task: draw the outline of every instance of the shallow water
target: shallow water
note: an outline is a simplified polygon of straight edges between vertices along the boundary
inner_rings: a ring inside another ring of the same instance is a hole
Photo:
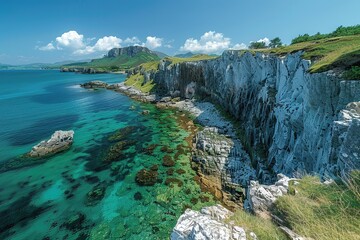
[[[45,70],[41,71],[0,71],[0,150],[0,161],[4,162],[13,159],[29,151],[33,145],[49,137],[56,130],[75,130],[74,143],[71,149],[30,167],[25,167],[0,173],[0,239],[167,239],[178,218],[187,206],[196,209],[215,203],[212,196],[202,192],[194,180],[195,174],[190,168],[189,149],[185,140],[189,133],[179,127],[179,121],[173,111],[156,109],[153,105],[138,103],[121,94],[105,90],[90,91],[80,88],[77,84],[92,80],[101,80],[110,83],[124,81],[124,75],[110,74],[88,75]],[[155,186],[139,186],[135,180],[137,172],[144,168],[148,170],[154,165],[158,165],[158,178]],[[168,167],[162,165],[164,156],[176,162],[174,166]],[[122,133],[129,130],[125,135],[117,139],[111,138],[120,129]],[[140,114],[145,109],[150,111],[149,115]],[[121,146],[121,151],[113,151],[116,146]]]

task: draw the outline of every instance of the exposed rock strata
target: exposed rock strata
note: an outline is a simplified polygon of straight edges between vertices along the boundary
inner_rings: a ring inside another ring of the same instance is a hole
[[[70,148],[73,142],[74,131],[63,131],[59,130],[61,131],[56,131],[51,137],[50,139],[46,141],[42,141],[38,144],[32,148],[32,150],[28,153],[28,157],[37,158],[46,157],[57,153],[66,150]]]
[[[197,62],[190,62],[175,64],[162,60],[158,71],[150,73],[150,77],[158,84],[158,88],[164,95],[171,95],[175,92],[179,92],[181,97],[190,98],[197,96],[210,98],[218,103],[240,121],[243,128],[244,137],[251,148],[253,163],[259,163],[277,173],[283,173],[289,175],[306,172],[315,172],[326,175],[335,176],[339,174],[343,165],[354,166],[360,162],[360,157],[352,155],[352,159],[348,159],[341,154],[352,145],[360,146],[360,138],[352,137],[357,121],[353,121],[349,136],[354,142],[338,139],[345,129],[340,127],[338,123],[340,111],[345,108],[348,103],[360,100],[360,81],[344,81],[330,72],[314,74],[308,74],[310,62],[301,58],[302,52],[290,54],[283,58],[271,55],[244,53],[237,51],[225,51],[222,56],[217,59]],[[262,167],[257,169],[257,175],[263,182],[265,177]]]

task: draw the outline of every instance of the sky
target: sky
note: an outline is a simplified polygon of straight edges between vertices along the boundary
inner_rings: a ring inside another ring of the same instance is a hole
[[[218,54],[227,49],[242,49],[247,47],[251,41],[267,41],[278,36],[286,44],[290,44],[292,38],[305,33],[314,34],[318,32],[325,33],[331,32],[341,25],[348,26],[360,24],[360,0],[274,0],[270,1],[260,0],[157,0],[64,0],[57,1],[47,0],[0,0],[0,63],[7,64],[49,63],[62,61],[89,59],[102,57],[108,50],[114,47],[123,47],[133,45],[145,46],[153,50],[160,51],[170,55],[189,52],[195,52],[213,54]]]

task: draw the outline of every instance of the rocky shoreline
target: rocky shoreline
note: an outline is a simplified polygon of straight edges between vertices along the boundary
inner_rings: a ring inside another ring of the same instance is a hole
[[[192,167],[196,171],[198,176],[197,180],[204,191],[210,192],[229,209],[235,209],[241,207],[245,196],[245,189],[250,180],[255,179],[255,171],[251,166],[250,158],[243,148],[235,133],[233,124],[228,120],[224,118],[212,103],[206,102],[198,102],[190,99],[180,100],[178,98],[166,97],[159,98],[155,95],[144,93],[130,86],[121,83],[110,85],[100,81],[93,81],[80,86],[86,89],[95,89],[102,88],[116,91],[126,95],[138,101],[155,104],[159,108],[170,108],[177,109],[181,112],[186,112],[194,117],[194,122],[202,126],[202,130],[192,132],[189,141],[192,146]],[[237,181],[242,184],[235,184],[233,180],[236,175],[241,176]]]
[[[264,218],[272,218],[269,210],[278,197],[287,194],[290,181],[296,181],[296,179],[289,178],[279,173],[276,182],[271,185],[261,185],[256,178],[256,171],[253,167],[249,156],[244,149],[236,134],[234,126],[229,120],[225,119],[212,103],[206,102],[199,102],[189,99],[181,100],[177,98],[165,97],[160,98],[155,95],[147,94],[123,83],[111,85],[98,81],[81,85],[86,89],[101,88],[117,91],[139,101],[154,104],[160,108],[173,108],[191,114],[194,118],[194,122],[200,125],[202,129],[193,128],[189,140],[192,144],[192,167],[197,173],[197,181],[203,190],[212,193],[226,208],[220,205],[204,208],[199,212],[188,209],[179,219],[171,235],[172,240],[200,239],[205,236],[209,239],[224,239],[235,240],[258,239],[254,232],[246,232],[241,226],[235,226],[233,222],[228,223],[230,217],[236,209],[244,209]],[[279,224],[282,231],[291,239],[304,239],[289,229]],[[251,238],[246,238],[247,234]]]

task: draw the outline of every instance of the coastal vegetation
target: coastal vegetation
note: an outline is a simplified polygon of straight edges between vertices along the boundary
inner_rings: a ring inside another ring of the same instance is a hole
[[[281,217],[286,225],[300,235],[320,240],[341,239],[357,239],[360,235],[360,171],[354,171],[347,177],[342,180],[336,181],[329,184],[321,183],[319,178],[314,176],[306,176],[299,180],[299,184],[290,183],[289,194],[279,198],[275,203],[273,211],[276,215]]]
[[[360,34],[360,25],[357,25],[353,26],[347,26],[349,27],[340,26],[334,31],[328,34],[322,34],[319,32],[313,35],[306,34],[300,35],[292,40],[291,44],[295,44],[297,43],[310,41],[314,41],[327,38],[331,38],[335,37],[346,36],[356,35]]]
[[[314,40],[293,44],[288,46],[270,49],[259,50],[266,53],[270,53],[282,56],[284,56],[289,53],[292,53],[300,51],[304,51],[303,57],[304,59],[311,60],[312,64],[309,70],[311,73],[315,73],[322,72],[337,68],[345,71],[351,69],[352,66],[355,66],[360,63],[360,35],[355,35],[351,36],[343,36],[339,37],[325,38],[318,40]]]
[[[140,65],[140,64],[152,61],[156,61],[160,60],[160,57],[154,53],[140,52],[133,56],[124,55],[125,54],[114,57],[110,57],[106,56],[102,58],[98,59],[94,59],[90,62],[84,62],[75,64],[64,65],[61,67],[72,68],[90,68],[95,69],[99,71],[112,72],[117,71],[121,71],[129,69]]]

